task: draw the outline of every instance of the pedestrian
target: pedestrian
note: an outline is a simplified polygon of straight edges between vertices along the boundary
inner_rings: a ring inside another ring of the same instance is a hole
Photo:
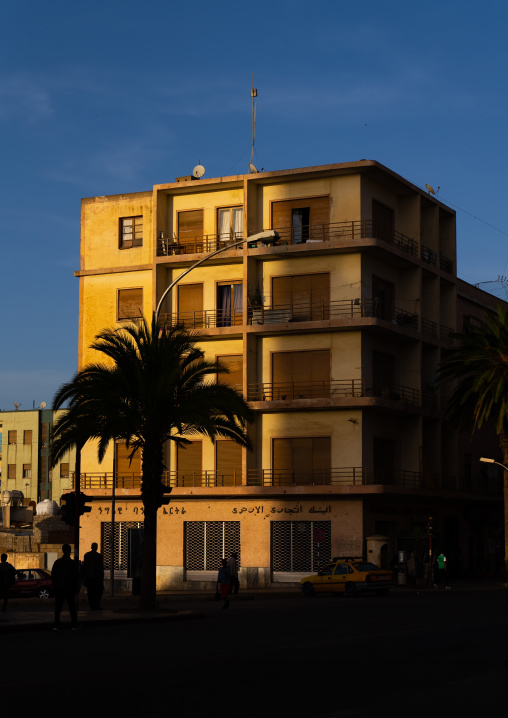
[[[218,581],[220,592],[221,598],[224,602],[222,609],[229,608],[229,596],[231,589],[232,584],[231,573],[228,563],[227,559],[223,558],[221,561],[221,566],[219,569],[217,581]]]
[[[3,599],[2,612],[6,611],[9,594],[9,588],[15,583],[16,571],[14,567],[9,563],[7,561],[7,554],[3,553],[0,558],[0,599]]]
[[[437,557],[437,571],[436,584],[442,584],[446,589],[450,589],[448,581],[448,576],[447,561],[446,556],[441,552]]]
[[[231,591],[231,595],[237,595],[239,591],[239,585],[238,562],[238,555],[236,552],[232,552],[230,557],[227,563],[231,573],[231,584],[232,586]]]
[[[77,630],[81,628],[81,624],[78,624],[75,597],[79,591],[79,563],[71,558],[71,546],[65,543],[62,547],[63,556],[55,561],[51,574],[55,598],[55,619],[54,630],[61,630],[60,614],[65,600],[71,617],[72,630]]]
[[[100,604],[104,589],[104,572],[103,557],[98,551],[98,543],[91,543],[91,551],[85,553],[81,570],[83,582],[87,589],[87,595],[89,607],[91,611],[101,610]]]

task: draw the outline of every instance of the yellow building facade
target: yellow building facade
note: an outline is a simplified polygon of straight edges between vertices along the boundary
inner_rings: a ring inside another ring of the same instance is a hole
[[[158,588],[199,587],[215,577],[220,557],[238,552],[244,586],[267,586],[296,581],[333,556],[364,556],[386,566],[402,551],[414,550],[430,515],[435,516],[437,539],[458,567],[492,559],[490,547],[498,538],[497,518],[502,505],[498,475],[482,482],[476,451],[446,425],[436,372],[451,332],[460,329],[466,305],[480,312],[495,306],[496,299],[456,280],[455,212],[376,161],[364,161],[211,179],[189,178],[153,187],[152,191],[86,199],[82,201],[79,342],[79,367],[99,358],[90,346],[98,331],[153,312],[168,285],[191,265],[219,247],[225,250],[185,276],[162,303],[161,322],[181,321],[200,336],[205,355],[230,367],[226,381],[242,392],[256,414],[249,431],[255,448],[250,453],[227,441],[194,440],[186,450],[167,445],[165,483],[172,488],[170,505],[159,510]],[[91,444],[82,451],[82,489],[94,498],[93,511],[82,518],[84,551],[92,540],[99,542],[108,563],[112,531],[116,537],[114,562],[120,576],[131,576],[136,530],[142,529],[139,464],[129,465],[118,446],[114,522],[112,518],[113,446],[101,466]],[[276,243],[248,242],[232,248],[228,245],[269,228],[280,234]]]

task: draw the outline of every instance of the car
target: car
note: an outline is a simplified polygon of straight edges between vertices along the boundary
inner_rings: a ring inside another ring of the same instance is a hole
[[[373,591],[378,595],[385,595],[394,584],[394,576],[392,571],[381,569],[372,563],[355,559],[345,559],[333,561],[316,574],[305,577],[301,580],[300,589],[305,596],[312,597],[317,593],[324,592],[343,593],[348,596],[353,597],[360,593]]]
[[[38,597],[41,599],[49,599],[53,594],[53,587],[51,578],[51,574],[48,570],[40,568],[28,569],[16,570],[15,582],[9,589],[9,597]]]

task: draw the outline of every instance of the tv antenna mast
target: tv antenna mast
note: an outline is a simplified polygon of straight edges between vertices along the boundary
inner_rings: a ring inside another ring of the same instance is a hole
[[[249,169],[250,173],[257,173],[258,171],[254,164],[254,157],[255,135],[256,107],[255,99],[257,96],[257,89],[254,88],[253,83],[253,72],[252,75],[252,85],[251,89],[252,109],[252,148],[251,157],[249,165]]]

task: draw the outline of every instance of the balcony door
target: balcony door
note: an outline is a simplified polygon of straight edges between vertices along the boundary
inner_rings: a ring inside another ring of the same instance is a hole
[[[329,227],[330,201],[328,196],[314,197],[272,202],[272,228],[278,231],[282,240],[297,244],[312,241],[320,242],[328,238]]]
[[[328,273],[288,275],[272,278],[272,308],[282,308],[290,310],[290,321],[303,321],[329,319],[330,276]]]
[[[183,322],[185,326],[191,328],[204,326],[203,297],[203,286],[200,282],[199,284],[190,284],[178,285],[178,321]]]
[[[316,350],[311,351],[278,352],[272,353],[272,375],[271,400],[286,400],[330,397],[330,350]]]
[[[243,206],[234,207],[219,209],[217,219],[219,240],[222,242],[231,241],[242,239],[243,235]]]
[[[193,441],[185,446],[178,446],[177,451],[177,486],[190,487],[200,487],[203,483],[202,456],[202,441]]]
[[[223,327],[241,325],[243,322],[243,282],[228,283],[219,283],[217,286],[217,327]]]
[[[331,437],[291,437],[273,439],[272,452],[272,460],[274,485],[310,485],[314,484],[321,485],[330,483],[331,467]]]

